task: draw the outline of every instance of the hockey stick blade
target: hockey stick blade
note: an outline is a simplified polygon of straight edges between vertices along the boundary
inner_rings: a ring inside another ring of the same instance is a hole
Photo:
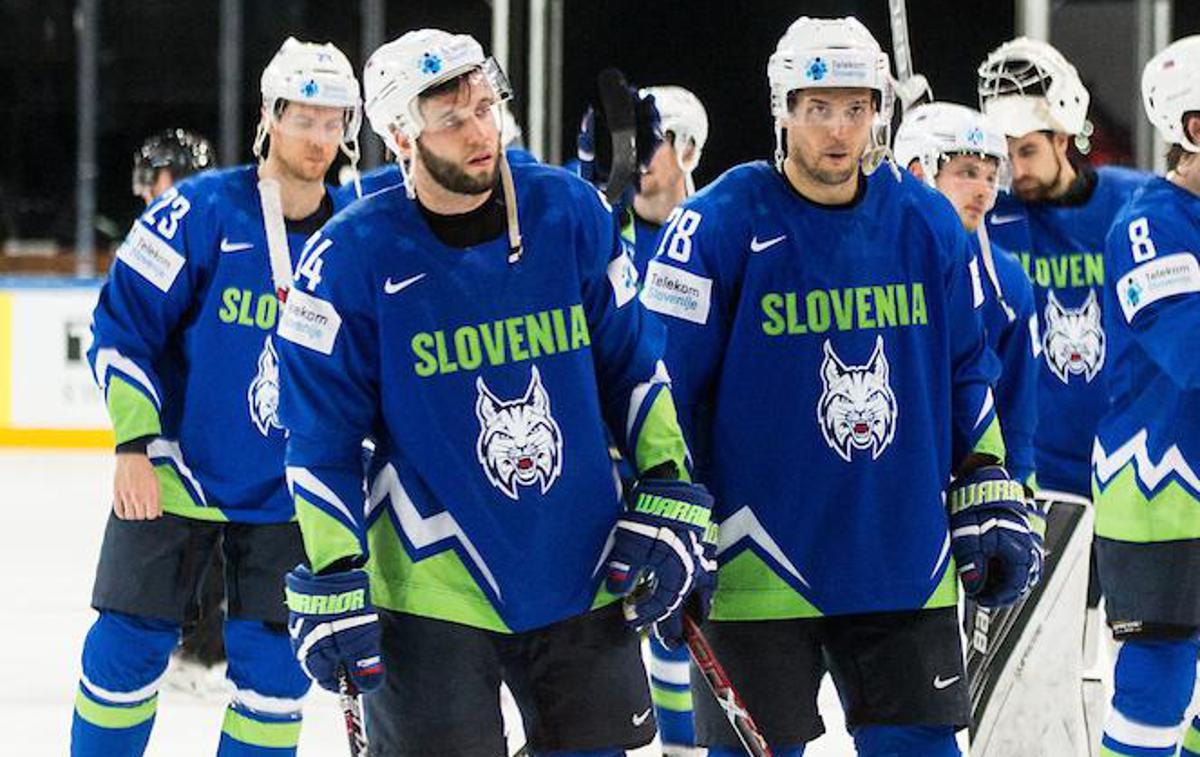
[[[699,626],[691,616],[684,614],[683,621],[686,644],[693,660],[725,714],[746,751],[752,757],[771,757],[772,753],[768,744],[724,670]]]
[[[363,723],[358,694],[350,681],[346,671],[344,667],[338,669],[339,692],[338,697],[342,712],[348,740],[351,757],[365,757],[368,753],[368,741],[363,728]]]
[[[597,79],[598,94],[610,134],[612,149],[612,158],[608,180],[605,187],[605,196],[610,204],[615,204],[633,179],[637,166],[637,154],[636,137],[637,129],[635,105],[632,99],[624,76],[618,69],[609,67],[600,72]]]

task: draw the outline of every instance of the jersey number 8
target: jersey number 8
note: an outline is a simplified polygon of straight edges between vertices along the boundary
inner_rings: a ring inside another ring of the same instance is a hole
[[[1149,234],[1149,226],[1147,217],[1140,217],[1130,222],[1128,229],[1128,235],[1131,245],[1132,255],[1135,263],[1141,263],[1156,257],[1156,248]]]

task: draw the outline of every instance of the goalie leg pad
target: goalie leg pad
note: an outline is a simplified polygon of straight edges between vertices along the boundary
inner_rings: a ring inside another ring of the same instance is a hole
[[[1196,660],[1200,645],[1195,637],[1185,640],[1156,640],[1134,639],[1122,644],[1115,667],[1113,703],[1106,722],[1102,746],[1109,752],[1118,755],[1174,755],[1179,729],[1191,698],[1196,676]]]
[[[954,726],[894,725],[872,725],[855,728],[853,733],[854,740],[859,757],[960,757],[961,753],[956,742]]]

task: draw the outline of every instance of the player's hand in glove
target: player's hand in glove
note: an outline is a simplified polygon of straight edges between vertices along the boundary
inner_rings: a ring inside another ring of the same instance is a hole
[[[299,565],[286,575],[286,598],[290,613],[288,625],[293,649],[305,673],[322,687],[334,693],[339,692],[339,670],[344,669],[354,690],[366,692],[377,688],[384,679],[380,648],[379,619],[371,603],[367,573],[361,569],[314,576],[306,565]]]
[[[1032,588],[1040,576],[1043,554],[1041,539],[1031,530],[1023,485],[1009,478],[1005,470],[998,466],[984,466],[955,480],[951,485],[947,497],[950,514],[951,546],[965,594],[983,607],[1000,607],[1009,605],[1023,598]]]
[[[654,623],[661,640],[668,647],[677,646],[682,638],[682,614],[689,595],[698,590],[698,611],[705,614],[713,586],[715,562],[712,558],[715,547],[705,544],[710,528],[713,499],[704,486],[678,480],[642,479],[631,494],[632,505],[617,522],[613,532],[613,546],[607,561],[607,588],[615,594],[630,595],[624,606],[626,624],[636,630]]]

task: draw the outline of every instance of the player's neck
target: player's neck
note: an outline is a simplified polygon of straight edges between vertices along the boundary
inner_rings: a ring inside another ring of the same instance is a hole
[[[450,216],[468,213],[482,206],[491,195],[495,188],[479,194],[464,194],[447,189],[440,184],[424,170],[417,168],[413,171],[412,180],[415,191],[421,205],[428,210],[439,215]]]
[[[1182,160],[1177,168],[1169,172],[1166,178],[1174,184],[1194,195],[1200,195],[1200,158],[1188,156]]]
[[[815,203],[822,205],[844,205],[853,201],[857,196],[860,178],[859,172],[855,171],[847,181],[840,184],[832,185],[818,181],[806,172],[802,170],[791,160],[784,160],[784,174],[793,189],[803,197]]]
[[[281,203],[284,217],[289,220],[301,220],[309,217],[319,209],[326,192],[323,180],[309,181],[298,177],[292,172],[285,169],[278,160],[273,160],[271,155],[258,169],[260,179],[272,178],[279,182]]]
[[[650,195],[636,194],[633,199],[633,207],[636,214],[644,220],[654,224],[663,225],[672,210],[686,198],[686,187],[681,176],[677,187],[673,187],[671,191],[663,191]]]

